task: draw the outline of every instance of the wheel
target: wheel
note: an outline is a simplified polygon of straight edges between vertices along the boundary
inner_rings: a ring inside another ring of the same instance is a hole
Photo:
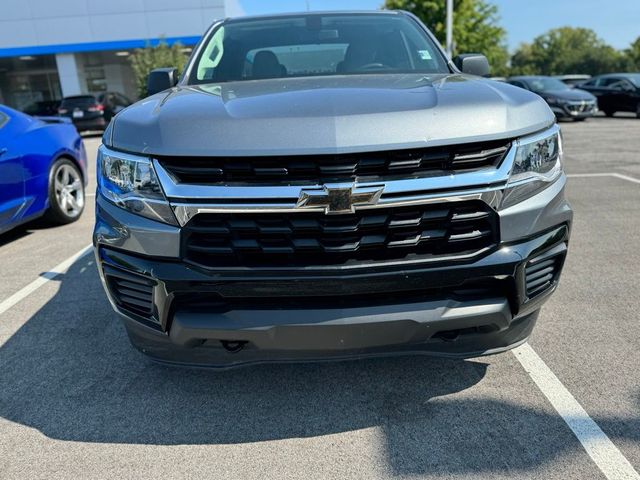
[[[640,118],[640,103],[638,103],[636,111],[636,116],[639,120]]]
[[[574,118],[574,121],[577,122],[581,122],[586,120],[588,118],[584,117],[579,117],[581,118]]]
[[[65,224],[73,222],[77,220],[83,212],[85,204],[84,185],[80,171],[76,165],[69,159],[63,158],[56,161],[51,168],[49,178],[49,208],[45,215],[46,219],[57,224]]]
[[[611,110],[604,110],[605,115],[608,117],[613,117],[615,113],[615,111]]]

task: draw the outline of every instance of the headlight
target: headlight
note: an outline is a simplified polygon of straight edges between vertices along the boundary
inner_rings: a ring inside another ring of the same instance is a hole
[[[562,99],[555,97],[546,97],[545,99],[549,105],[563,105],[567,102],[563,99]]]
[[[112,151],[101,145],[98,152],[98,191],[109,201],[133,213],[158,221],[170,224],[177,225],[176,221],[169,204],[163,193],[152,164],[149,158]]]
[[[556,180],[562,174],[562,140],[559,126],[555,125],[543,133],[524,138],[516,141],[516,149],[513,165],[502,202],[502,209],[529,198],[544,189]]]

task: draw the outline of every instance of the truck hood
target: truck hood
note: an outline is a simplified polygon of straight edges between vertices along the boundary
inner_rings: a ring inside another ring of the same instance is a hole
[[[247,156],[307,154],[327,154],[433,146],[517,137],[543,129],[554,122],[554,115],[540,96],[507,84],[458,74],[444,75],[392,75],[386,74],[245,81],[195,86],[180,86],[145,99],[120,112],[105,136],[107,144],[119,150],[153,155],[192,156]]]

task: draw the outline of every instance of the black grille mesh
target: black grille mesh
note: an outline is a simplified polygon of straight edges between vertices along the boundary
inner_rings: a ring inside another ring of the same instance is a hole
[[[319,155],[266,157],[158,157],[159,162],[179,183],[200,184],[216,184],[232,182],[281,182],[298,181],[319,184],[329,181],[346,181],[364,177],[381,180],[399,175],[410,175],[433,171],[464,171],[498,165],[508,149],[510,143],[503,141],[498,141],[448,147],[335,155]]]
[[[314,212],[251,214],[199,214],[183,229],[183,256],[188,261],[209,267],[228,266],[271,266],[341,264],[352,262],[403,259],[413,255],[434,256],[448,256],[472,253],[496,244],[498,239],[497,214],[483,202],[474,201],[446,204],[396,208],[364,209],[352,214],[327,215]]]

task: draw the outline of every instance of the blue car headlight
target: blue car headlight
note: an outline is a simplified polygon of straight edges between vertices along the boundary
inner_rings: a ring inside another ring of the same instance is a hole
[[[563,172],[562,161],[563,156],[562,145],[562,139],[559,127],[555,125],[542,133],[518,139],[515,143],[516,150],[512,167],[502,203],[502,208],[508,207],[526,199],[540,192],[557,180]]]
[[[98,192],[106,199],[114,204],[135,214],[160,222],[177,225],[177,221],[163,192],[151,161],[148,157],[134,155],[110,150],[103,145],[98,150],[98,162],[97,166],[98,178]]]

